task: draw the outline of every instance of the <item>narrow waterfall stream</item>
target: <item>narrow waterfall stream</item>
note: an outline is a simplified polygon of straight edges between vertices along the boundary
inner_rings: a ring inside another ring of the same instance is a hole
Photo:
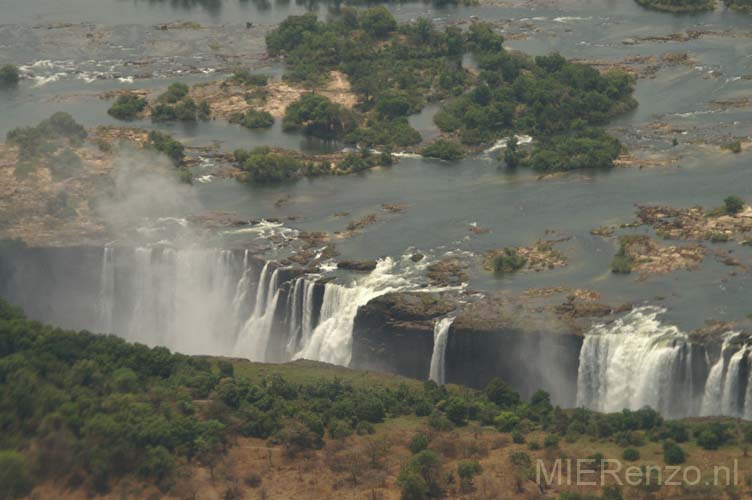
[[[439,384],[445,384],[445,357],[448,338],[449,330],[455,318],[453,317],[445,317],[436,322],[434,326],[434,342],[431,359],[429,379]]]

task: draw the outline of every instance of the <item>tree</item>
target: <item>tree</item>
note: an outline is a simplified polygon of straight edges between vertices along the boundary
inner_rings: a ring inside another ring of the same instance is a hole
[[[397,22],[393,16],[385,6],[377,6],[367,9],[360,17],[360,26],[367,32],[373,36],[379,38],[383,38],[397,28]]]
[[[19,498],[27,495],[31,490],[32,484],[25,458],[20,453],[10,450],[0,451],[0,498],[7,499]]]
[[[458,464],[457,469],[458,476],[460,477],[460,482],[462,490],[466,492],[472,490],[473,484],[473,480],[475,476],[482,473],[483,469],[480,463],[476,460],[463,460]]]
[[[666,441],[663,446],[664,462],[668,465],[677,465],[683,463],[686,459],[684,450],[680,446],[675,443],[671,441]]]
[[[445,139],[439,139],[434,142],[422,148],[420,152],[423,156],[431,158],[436,158],[448,161],[455,161],[461,159],[464,155],[464,148],[454,141]]]
[[[344,108],[325,97],[314,93],[308,93],[302,95],[298,100],[292,103],[286,108],[283,120],[283,129],[290,131],[301,129],[304,134],[324,139],[336,139],[354,128],[354,122],[351,116]]]
[[[726,213],[730,215],[735,215],[742,211],[744,207],[744,201],[740,197],[736,196],[730,196],[724,199],[724,204]]]
[[[512,408],[520,403],[520,395],[512,389],[498,377],[495,377],[490,380],[485,389],[485,393],[487,398],[501,408],[506,409]]]
[[[408,445],[408,449],[409,448],[413,454],[419,453],[427,448],[429,443],[429,437],[424,433],[416,433],[411,439]]]
[[[112,106],[108,109],[107,113],[113,117],[120,120],[132,120],[136,118],[138,114],[146,108],[147,102],[144,98],[134,94],[129,93],[118,97]]]

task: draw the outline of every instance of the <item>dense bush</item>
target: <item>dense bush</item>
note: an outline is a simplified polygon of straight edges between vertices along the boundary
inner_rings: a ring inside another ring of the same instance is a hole
[[[283,129],[287,131],[296,130],[302,130],[304,134],[324,139],[334,139],[339,138],[354,128],[355,123],[351,114],[341,106],[318,94],[312,93],[306,93],[286,108],[283,120]]]
[[[234,71],[233,75],[229,78],[230,82],[254,87],[265,86],[268,84],[269,77],[267,75],[259,74],[253,74],[247,70],[241,69]]]
[[[184,146],[178,141],[174,139],[169,135],[158,131],[151,131],[148,136],[147,147],[163,153],[165,154],[177,165],[181,164],[184,157]]]
[[[663,445],[663,452],[664,462],[668,465],[676,465],[684,463],[686,459],[685,452],[680,446],[675,443],[671,441],[666,441]]]
[[[250,109],[243,113],[239,113],[231,117],[229,121],[232,123],[238,123],[247,128],[252,129],[260,129],[273,127],[274,122],[274,118],[269,112]]]
[[[627,448],[623,450],[622,457],[625,460],[630,461],[634,461],[639,460],[640,456],[640,451],[634,448]]]
[[[8,132],[6,138],[7,142],[19,147],[19,155],[21,159],[29,159],[41,154],[54,152],[57,148],[56,141],[67,141],[70,145],[77,146],[88,136],[84,127],[76,122],[69,113],[61,112],[56,112],[48,118],[40,122],[37,126],[16,128]]]
[[[724,199],[724,204],[725,212],[730,215],[736,215],[744,209],[744,201],[740,197],[736,196],[730,196]]]
[[[656,10],[670,12],[698,12],[702,11],[713,10],[715,6],[714,0],[635,0],[638,4],[644,7]]]
[[[298,159],[291,153],[279,151],[274,151],[267,147],[258,147],[248,153],[236,153],[236,159],[242,158],[242,167],[249,175],[252,181],[258,183],[269,183],[278,182],[294,178],[299,175],[300,171],[303,167],[303,162]]]
[[[134,94],[125,94],[118,97],[111,107],[107,111],[110,115],[117,119],[124,120],[132,120],[136,118],[138,114],[146,108],[147,103],[146,99]]]
[[[461,159],[464,155],[464,150],[461,145],[451,140],[443,139],[439,139],[434,142],[422,148],[420,152],[423,156],[431,158],[436,158],[449,161],[453,161]]]
[[[194,99],[188,96],[189,91],[189,87],[182,83],[177,82],[171,84],[166,91],[157,97],[157,103],[152,107],[151,114],[152,121],[157,122],[184,121],[190,122],[198,119],[207,120],[210,118],[211,110],[209,104],[203,101],[197,104]]]
[[[513,248],[508,247],[492,256],[491,262],[491,267],[494,272],[499,274],[516,272],[524,267],[528,260],[522,256]]]

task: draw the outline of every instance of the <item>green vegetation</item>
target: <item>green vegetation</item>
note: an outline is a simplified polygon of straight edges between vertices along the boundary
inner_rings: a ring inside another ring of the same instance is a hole
[[[722,148],[732,152],[732,153],[737,154],[741,153],[742,149],[742,145],[740,140],[737,139],[729,142],[722,145]]]
[[[461,145],[451,140],[443,139],[439,139],[434,142],[422,148],[420,152],[424,157],[436,158],[449,161],[455,161],[461,159],[464,155],[464,150]]]
[[[713,10],[715,7],[715,0],[634,0],[641,6],[655,10],[667,12],[682,13],[700,12],[704,11]]]
[[[249,129],[263,129],[272,127],[274,123],[274,118],[269,112],[250,109],[243,113],[237,113],[229,118],[230,123],[237,123]]]
[[[726,214],[731,215],[735,215],[742,211],[745,205],[743,200],[737,196],[730,196],[724,199],[724,207]]]
[[[0,67],[0,86],[13,86],[17,85],[20,79],[19,69],[14,65],[8,64]]]
[[[469,74],[461,67],[461,58],[464,51],[464,39],[460,28],[449,27],[442,31],[436,29],[430,21],[422,18],[413,23],[398,25],[391,14],[382,7],[375,7],[360,13],[351,9],[344,9],[341,19],[320,23],[313,14],[289,17],[267,36],[267,48],[271,55],[285,55],[287,70],[284,77],[289,80],[317,87],[327,80],[331,71],[343,71],[348,77],[352,90],[360,97],[357,111],[364,116],[356,117],[360,127],[346,137],[346,141],[368,145],[411,145],[420,142],[420,136],[406,121],[406,115],[420,111],[427,102],[462,92],[469,83]]]
[[[118,97],[112,106],[106,111],[113,117],[120,120],[133,120],[146,108],[147,104],[146,99],[134,94],[125,94]]]
[[[256,183],[270,183],[279,182],[292,179],[298,177],[304,166],[304,162],[300,160],[294,152],[280,151],[275,151],[268,147],[260,146],[249,152],[244,150],[237,150],[234,154],[236,161],[241,164],[241,168],[249,174],[249,179]]]
[[[306,93],[286,108],[283,120],[283,129],[287,131],[300,130],[305,134],[324,139],[333,139],[340,138],[345,134],[353,129],[355,124],[353,117],[346,109],[323,96],[313,93]]]
[[[748,12],[746,13],[752,12],[752,0],[724,0],[724,3],[730,8],[737,11],[744,12]]]
[[[475,57],[481,70],[477,85],[461,96],[448,102],[435,117],[436,124],[445,132],[459,135],[463,143],[471,146],[486,145],[502,138],[524,133],[536,137],[536,145],[529,158],[522,160],[514,147],[508,151],[512,166],[521,163],[542,170],[567,170],[575,168],[610,166],[622,148],[619,142],[604,132],[592,127],[606,123],[609,119],[634,107],[636,103],[632,97],[633,79],[623,72],[613,72],[603,75],[590,66],[571,63],[558,54],[533,58],[503,50],[503,37],[493,32],[489,25],[478,23],[472,25],[466,37],[466,44]]]
[[[515,248],[507,247],[500,252],[493,255],[490,261],[490,266],[492,271],[498,274],[509,273],[515,272],[523,268],[527,262],[527,259],[519,254]]]
[[[259,74],[252,74],[248,70],[240,69],[235,71],[229,79],[229,82],[242,85],[256,87],[267,86],[269,78],[267,75]]]
[[[622,458],[625,460],[630,461],[634,461],[639,460],[640,456],[640,451],[634,448],[625,448],[622,454]]]
[[[157,103],[152,107],[151,114],[152,121],[157,122],[184,121],[208,120],[210,117],[210,108],[209,104],[203,101],[197,104],[192,98],[188,96],[189,90],[188,86],[182,83],[176,82],[170,85],[167,90],[157,98]]]
[[[559,453],[559,435],[572,444],[581,439],[588,447],[621,445],[627,441],[640,448],[648,439],[662,447],[665,464],[678,464],[686,461],[686,453],[677,443],[688,441],[690,434],[705,449],[752,442],[752,423],[730,421],[667,422],[651,408],[602,415],[583,408],[564,410],[552,405],[548,393],[539,390],[526,402],[499,379],[491,380],[484,391],[445,386],[309,362],[273,365],[172,354],[166,348],[130,344],[116,337],[60,330],[26,319],[21,312],[0,300],[0,497],[14,499],[28,494],[33,486],[45,482],[82,489],[91,496],[108,493],[121,480],[150,482],[169,497],[191,466],[202,465],[212,474],[230,447],[240,438],[265,439],[271,446],[283,448],[288,460],[301,453],[326,447],[331,456],[350,446],[341,442],[356,432],[361,435],[372,434],[375,426],[420,421],[407,446],[411,453],[395,481],[405,498],[440,498],[457,476],[462,493],[474,490],[474,479],[483,473],[479,438],[463,440],[459,431],[472,435],[473,429],[503,424],[505,433],[511,433],[514,442],[542,443],[547,452]],[[384,440],[368,437],[366,455],[349,454],[343,459],[355,485],[363,462],[377,463],[390,451]],[[521,484],[529,479],[532,457],[519,449],[509,452],[509,465]],[[464,450],[455,465],[456,477],[443,463],[460,440]],[[602,499],[619,499],[622,492],[604,488]],[[638,449],[624,449],[624,459],[639,460]],[[605,456],[594,453],[595,468]],[[441,432],[457,430],[449,438]]]
[[[676,465],[684,463],[686,460],[686,455],[683,449],[678,445],[672,441],[666,441],[663,445],[663,450],[664,462],[668,465]]]
[[[57,112],[35,126],[15,128],[7,133],[6,141],[19,147],[19,159],[26,160],[45,154],[49,155],[56,151],[60,142],[66,143],[71,146],[79,146],[87,136],[85,128],[74,120],[70,114],[63,112]]]
[[[148,136],[148,140],[147,147],[165,154],[172,160],[175,165],[179,165],[182,163],[184,156],[184,146],[178,141],[174,139],[169,135],[158,131],[151,131]]]

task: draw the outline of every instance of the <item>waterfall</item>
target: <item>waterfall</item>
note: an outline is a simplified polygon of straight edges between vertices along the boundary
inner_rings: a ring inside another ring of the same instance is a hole
[[[352,354],[352,334],[354,321],[358,308],[374,298],[387,293],[401,289],[409,284],[407,280],[393,273],[395,263],[390,257],[379,261],[376,267],[369,275],[346,286],[331,282],[326,284],[318,323],[308,337],[304,331],[303,346],[294,357],[310,359],[342,365],[349,365]]]
[[[748,396],[750,390],[748,382],[743,401],[740,397],[744,388],[741,384],[748,381],[742,379],[742,365],[746,360],[748,353],[747,346],[735,346],[732,342],[737,338],[737,333],[729,333],[724,340],[719,358],[711,369],[706,382],[701,407],[701,416],[725,415],[732,416],[744,416],[750,405],[750,400]]]
[[[270,264],[266,263],[262,271],[257,290],[256,301],[253,313],[243,326],[234,349],[234,355],[245,357],[253,361],[266,361],[266,352],[272,330],[280,292],[279,285],[279,269],[274,269],[270,277],[268,277]]]
[[[692,346],[687,336],[676,327],[662,323],[657,317],[666,311],[653,307],[640,307],[609,325],[596,325],[586,334],[580,354],[577,387],[577,405],[605,412],[615,412],[625,408],[635,410],[645,406],[650,406],[670,418],[700,415],[720,415],[752,417],[752,348],[738,342],[739,333],[726,333],[718,360],[711,361],[707,346],[698,345]],[[692,357],[695,348],[701,356]]]
[[[115,273],[114,250],[109,245],[104,247],[100,276],[98,303],[99,323],[99,330],[106,332],[112,331],[114,299]]]
[[[315,281],[305,277],[301,277],[296,279],[288,301],[288,341],[285,347],[286,354],[290,357],[294,356],[310,338],[313,330],[314,312],[314,295]]]
[[[453,317],[446,317],[436,322],[434,326],[434,342],[430,365],[430,370],[429,379],[439,384],[445,384],[445,355],[448,338],[449,329],[455,318]]]
[[[680,366],[684,359],[681,353],[687,346],[687,337],[674,326],[662,324],[656,317],[665,311],[652,307],[641,307],[609,325],[596,325],[586,336],[581,350],[578,374],[577,405],[605,412],[620,411],[624,408],[637,409],[647,405],[669,415],[675,411],[676,404],[675,397],[684,397],[685,390],[677,391],[679,385],[688,382],[687,377],[680,381],[676,375],[678,371],[690,372],[692,366]]]

